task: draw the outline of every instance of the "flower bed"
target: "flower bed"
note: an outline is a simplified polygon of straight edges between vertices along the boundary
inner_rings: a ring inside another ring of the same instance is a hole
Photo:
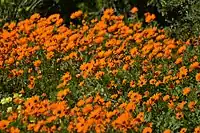
[[[159,132],[169,133],[176,132],[184,133],[189,132],[200,133],[200,103],[199,99],[200,93],[200,73],[199,69],[200,53],[200,46],[194,45],[189,40],[185,42],[168,37],[165,33],[164,29],[157,28],[154,20],[156,16],[150,13],[145,14],[144,22],[137,19],[137,7],[131,10],[132,15],[128,20],[124,20],[122,15],[116,16],[113,9],[106,9],[100,19],[94,19],[87,22],[87,16],[80,11],[75,12],[71,15],[71,19],[78,19],[83,23],[79,26],[72,23],[68,28],[62,23],[63,19],[57,14],[52,15],[47,18],[41,18],[39,14],[34,14],[29,19],[16,23],[5,24],[0,31],[0,78],[1,104],[0,108],[1,112],[0,130],[13,133],[22,132],[140,132],[144,133]]]

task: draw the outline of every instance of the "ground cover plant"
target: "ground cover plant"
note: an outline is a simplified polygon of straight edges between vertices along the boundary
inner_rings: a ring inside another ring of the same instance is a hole
[[[135,7],[131,9],[131,17],[126,21],[122,15],[117,16],[112,8],[105,10],[102,16],[87,22],[87,15],[80,11],[75,12],[71,15],[71,19],[76,19],[83,23],[79,25],[71,23],[69,27],[63,26],[63,19],[57,14],[52,15],[47,18],[41,18],[39,14],[34,14],[30,18],[18,23],[7,23],[0,30],[0,132],[22,133],[41,132],[108,132],[155,133],[174,133],[178,132],[183,133],[200,133],[200,103],[199,99],[200,95],[200,46],[191,39],[186,42],[170,38],[165,34],[165,30],[157,28],[154,14],[148,13],[144,13],[144,21],[138,20],[137,13],[138,9]]]

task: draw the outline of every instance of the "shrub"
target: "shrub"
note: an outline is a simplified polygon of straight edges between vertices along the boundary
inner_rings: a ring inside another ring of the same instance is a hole
[[[165,20],[170,26],[171,34],[174,34],[174,36],[179,38],[186,39],[193,36],[199,36],[200,30],[199,31],[200,15],[200,1],[196,0],[163,0],[159,1],[155,0],[149,0],[148,2],[148,6],[149,5],[157,7],[158,12],[161,13]]]
[[[11,21],[15,21],[22,20],[28,17],[30,17],[30,15],[34,13],[35,9],[42,4],[42,0],[2,0],[0,3],[0,12],[1,26],[6,22]]]

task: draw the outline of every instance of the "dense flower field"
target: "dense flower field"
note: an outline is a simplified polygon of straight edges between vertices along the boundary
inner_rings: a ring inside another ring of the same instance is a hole
[[[192,133],[200,133],[200,53],[200,46],[195,44],[191,39],[186,42],[167,37],[164,29],[157,28],[154,19],[157,17],[149,12],[144,15],[144,22],[137,19],[137,8],[135,7],[130,11],[131,16],[128,20],[124,20],[122,15],[116,16],[113,9],[106,9],[101,17],[87,22],[87,16],[80,11],[75,12],[71,15],[71,19],[79,20],[82,24],[76,25],[72,23],[67,28],[63,23],[63,19],[57,14],[52,15],[47,18],[41,18],[39,14],[34,14],[29,19],[16,23],[12,22],[4,25],[0,32],[0,130],[3,132],[20,133],[39,132],[98,132],[106,132],[155,133]]]

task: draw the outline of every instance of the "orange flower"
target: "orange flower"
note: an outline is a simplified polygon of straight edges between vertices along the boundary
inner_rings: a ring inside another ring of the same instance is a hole
[[[48,123],[50,123],[56,120],[58,118],[55,116],[51,116],[47,118],[45,122]]]
[[[126,111],[130,112],[128,111],[134,111],[136,107],[137,106],[133,103],[128,103],[126,107]]]
[[[84,13],[80,10],[78,11],[77,11],[71,14],[70,18],[73,19],[78,18]]]
[[[50,15],[47,20],[48,23],[55,22],[59,20],[60,15],[58,14],[52,14],[54,15]]]
[[[134,57],[137,55],[138,51],[136,47],[135,47],[131,49],[130,52],[131,56]]]
[[[130,87],[134,88],[135,87],[136,87],[135,81],[132,80],[130,83]]]
[[[93,110],[93,108],[92,104],[89,104],[85,105],[85,106],[82,110],[84,114],[86,114]]]
[[[20,104],[24,101],[23,100],[19,98],[16,98],[12,101],[16,104]]]
[[[138,12],[138,8],[137,7],[133,7],[130,12],[134,14],[134,13]]]
[[[109,27],[108,28],[108,32],[113,32],[117,30],[117,24],[113,25]]]
[[[14,63],[14,58],[10,57],[7,61],[8,64],[10,65]]]
[[[149,91],[145,91],[144,93],[144,97],[148,97],[149,95]]]
[[[52,58],[54,56],[54,52],[50,51],[51,52],[47,52],[46,57],[48,60]]]
[[[200,82],[200,73],[197,73],[196,76],[196,81]]]
[[[79,102],[78,100],[77,106],[79,107],[84,105],[85,103],[85,101],[84,100],[80,100]]]
[[[194,106],[195,108],[196,102],[194,101],[192,101],[188,103],[188,108],[192,111],[194,111]]]
[[[102,71],[100,71],[95,74],[96,79],[100,79],[105,73]]]
[[[9,26],[8,27],[11,31],[14,27],[15,29],[16,23],[15,22],[11,22]]]
[[[35,67],[39,67],[41,63],[41,61],[40,60],[36,60],[35,62],[34,60],[34,65]]]
[[[175,64],[179,64],[182,63],[182,57],[178,58],[175,62]]]
[[[171,130],[170,129],[166,129],[163,133],[171,133]]]
[[[86,82],[82,81],[79,83],[80,88],[81,87],[85,85],[83,84]]]
[[[156,79],[152,79],[148,82],[152,85],[156,84]]]
[[[51,109],[54,115],[61,118],[61,117],[65,116],[65,114],[67,110],[66,111],[67,107],[66,102],[65,101],[61,101],[61,102],[52,103],[50,106]]]
[[[129,69],[129,65],[127,64],[126,63],[123,67],[123,70],[127,71]]]
[[[173,109],[174,107],[175,106],[173,101],[169,101],[171,102],[168,102],[168,108]]]
[[[199,64],[199,62],[195,62],[191,64],[190,67],[191,70],[195,69],[200,67]]]
[[[98,37],[94,39],[94,42],[98,44],[102,43],[104,39],[104,37]]]
[[[153,14],[151,14],[148,12],[149,13],[145,13],[145,22],[149,23],[155,19],[157,17]]]
[[[178,49],[177,53],[180,54],[181,54],[186,50],[186,46],[184,46],[186,45],[182,46]]]
[[[64,87],[66,84],[66,82],[62,82],[64,83],[60,83],[56,88],[59,88],[57,89]]]
[[[191,89],[188,87],[187,87],[183,89],[183,95],[186,95],[190,93]]]
[[[200,133],[200,126],[199,126],[194,129],[194,133]]]
[[[108,10],[107,8],[104,12],[104,16],[105,15],[111,16],[114,12],[114,9],[110,8]]]
[[[177,105],[176,110],[179,111],[183,109],[185,104],[188,102],[183,101]]]
[[[5,120],[1,120],[0,123],[0,130],[6,129],[10,122],[11,121]]]
[[[113,94],[112,96],[111,94],[111,99],[116,99],[118,96],[118,94]]]
[[[178,112],[177,114],[176,112],[176,119],[178,119],[178,120],[184,117],[184,114],[182,112]]]
[[[57,99],[59,100],[63,100],[66,95],[70,93],[70,90],[69,89],[66,89],[59,91],[57,95]]]
[[[143,133],[152,133],[152,128],[150,127],[145,127],[142,132]]]
[[[69,72],[66,72],[64,76],[62,76],[62,80],[67,83],[67,82],[71,80],[71,76]]]
[[[40,14],[36,13],[34,14],[30,17],[30,20],[35,21],[39,19],[40,18]]]
[[[137,103],[141,101],[142,97],[142,95],[138,94],[140,93],[129,92],[129,96],[127,97],[129,97],[131,102]]]
[[[29,89],[33,89],[35,87],[35,83],[34,82],[30,82],[32,83],[29,83],[28,87]]]
[[[165,95],[163,98],[163,101],[167,101],[170,97],[169,95]]]
[[[178,133],[186,133],[187,132],[187,128],[181,128],[180,132]]]
[[[12,126],[10,129],[10,133],[20,133],[20,130],[19,129]]]
[[[92,103],[93,99],[93,97],[90,97],[85,100],[85,101],[88,105],[88,103]]]

